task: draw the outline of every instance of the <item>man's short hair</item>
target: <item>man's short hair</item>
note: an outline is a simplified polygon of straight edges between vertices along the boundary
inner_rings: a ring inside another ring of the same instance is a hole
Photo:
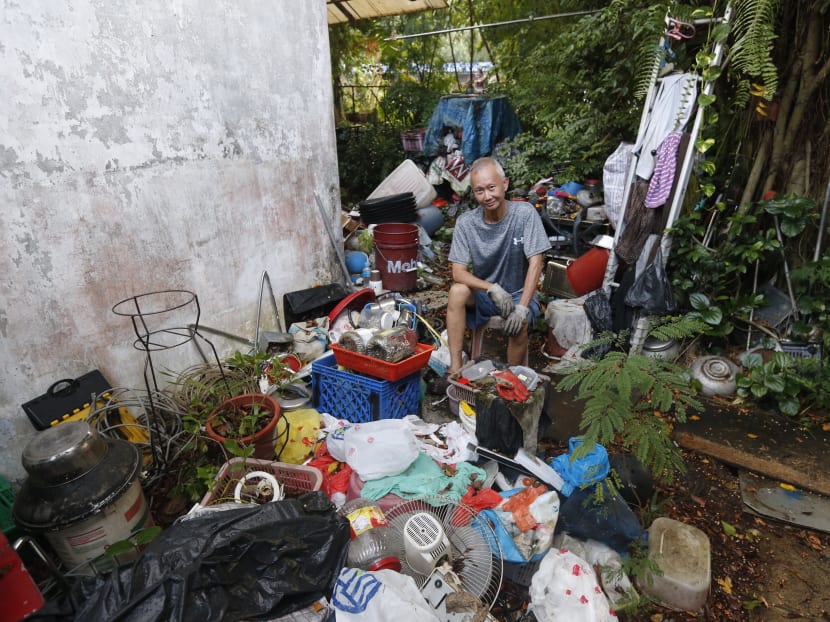
[[[489,157],[481,157],[474,161],[470,168],[470,175],[487,166],[493,166],[502,179],[507,177],[502,166],[495,158],[487,156]]]

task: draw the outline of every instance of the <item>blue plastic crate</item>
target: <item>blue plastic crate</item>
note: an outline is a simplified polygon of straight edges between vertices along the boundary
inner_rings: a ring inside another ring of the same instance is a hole
[[[418,414],[420,397],[420,371],[394,382],[375,379],[352,371],[338,369],[334,356],[331,353],[312,362],[312,379],[313,403],[318,410],[355,423],[369,422],[381,419],[399,419],[411,414]]]

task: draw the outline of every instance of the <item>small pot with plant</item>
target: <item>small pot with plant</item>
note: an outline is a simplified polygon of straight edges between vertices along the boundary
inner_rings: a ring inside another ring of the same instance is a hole
[[[272,396],[259,393],[251,393],[232,397],[224,401],[211,412],[206,421],[206,431],[209,437],[223,444],[235,442],[244,447],[253,447],[253,458],[274,460],[277,438],[277,424],[282,412],[278,403]]]

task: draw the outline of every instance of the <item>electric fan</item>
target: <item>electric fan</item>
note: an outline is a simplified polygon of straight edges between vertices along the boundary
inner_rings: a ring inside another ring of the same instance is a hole
[[[468,506],[452,502],[440,497],[429,497],[401,502],[385,512],[389,527],[400,533],[400,548],[401,572],[413,578],[419,588],[423,588],[427,580],[436,568],[450,569],[458,577],[460,588],[478,599],[489,609],[495,603],[500,587],[503,570],[500,547],[495,533],[486,520],[478,515]]]

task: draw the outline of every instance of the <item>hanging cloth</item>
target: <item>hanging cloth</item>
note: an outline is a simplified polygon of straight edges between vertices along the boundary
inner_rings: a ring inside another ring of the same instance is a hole
[[[649,180],[654,172],[656,151],[669,133],[683,130],[691,115],[697,96],[697,76],[689,73],[667,75],[662,78],[643,137],[643,141],[634,148],[639,157],[635,173],[642,179]]]
[[[671,193],[675,180],[675,174],[678,157],[678,151],[682,136],[682,132],[671,132],[659,147],[657,154],[655,167],[644,202],[646,208],[656,208],[665,204]]]

